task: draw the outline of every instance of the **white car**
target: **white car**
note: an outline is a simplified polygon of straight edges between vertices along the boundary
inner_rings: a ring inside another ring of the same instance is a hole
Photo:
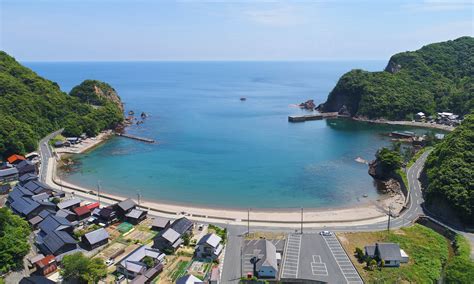
[[[332,236],[332,232],[328,231],[322,231],[321,230],[320,235],[325,236]]]
[[[115,261],[112,259],[107,259],[105,263],[107,266],[111,266]]]

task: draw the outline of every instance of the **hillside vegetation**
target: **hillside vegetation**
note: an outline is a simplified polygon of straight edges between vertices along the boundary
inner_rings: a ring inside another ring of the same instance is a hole
[[[13,153],[25,153],[36,149],[39,139],[51,132],[64,127],[66,135],[79,135],[84,132],[89,135],[93,135],[104,129],[113,128],[123,120],[123,113],[120,105],[113,101],[103,100],[99,106],[93,106],[81,97],[83,95],[92,96],[88,93],[71,96],[61,91],[57,83],[50,81],[39,76],[34,72],[18,63],[15,59],[4,52],[0,50],[0,118],[0,154],[5,157]]]
[[[319,106],[320,111],[330,112],[339,111],[345,105],[351,116],[397,120],[412,119],[414,114],[421,111],[427,114],[432,114],[443,111],[449,111],[461,115],[465,115],[474,109],[474,37],[462,37],[455,40],[427,45],[416,51],[400,53],[392,56],[385,70],[381,72],[369,72],[361,70],[353,70],[343,75],[329,95],[327,101]]]
[[[425,198],[428,203],[440,199],[445,201],[453,209],[460,219],[467,223],[474,223],[474,115],[467,115],[462,124],[446,136],[435,148],[428,158],[425,167],[427,181],[427,185],[425,191],[426,196]]]

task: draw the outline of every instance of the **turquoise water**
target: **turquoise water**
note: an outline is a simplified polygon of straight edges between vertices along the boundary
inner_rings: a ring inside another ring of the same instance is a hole
[[[390,131],[407,128],[392,126],[371,125],[344,120],[326,120],[292,124],[287,122],[287,115],[306,113],[293,105],[312,98],[318,103],[323,102],[341,74],[353,68],[381,70],[386,62],[370,61],[366,62],[184,62],[72,63],[26,63],[30,67],[41,75],[59,83],[65,92],[85,79],[92,78],[106,81],[116,88],[128,110],[132,109],[138,114],[143,111],[151,115],[143,125],[131,127],[127,132],[158,140],[158,144],[148,144],[124,138],[117,137],[88,153],[78,156],[81,165],[79,170],[64,177],[68,181],[84,186],[95,187],[99,179],[105,191],[133,197],[139,192],[144,199],[213,206],[267,208],[346,206],[368,201],[362,195],[367,194],[369,199],[376,199],[378,195],[372,179],[367,173],[367,166],[353,161],[358,156],[370,161],[379,147],[390,144],[389,138],[381,135]],[[239,97],[247,97],[245,102],[240,101]]]

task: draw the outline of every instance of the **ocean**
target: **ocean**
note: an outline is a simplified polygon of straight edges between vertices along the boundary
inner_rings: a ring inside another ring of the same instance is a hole
[[[314,61],[310,62],[27,62],[23,63],[42,76],[58,83],[64,91],[69,92],[71,88],[86,79],[95,79],[107,82],[115,88],[125,104],[126,111],[133,110],[137,115],[145,111],[149,116],[142,125],[129,127],[126,132],[157,140],[153,145],[117,136],[86,154],[78,155],[79,169],[69,174],[63,173],[63,179],[78,185],[95,188],[99,180],[104,191],[134,198],[139,194],[146,200],[218,207],[251,208],[315,208],[352,206],[380,198],[372,179],[367,172],[367,165],[354,161],[358,156],[370,161],[379,147],[391,145],[391,141],[385,134],[394,130],[414,130],[407,127],[369,124],[342,119],[332,119],[299,123],[288,123],[287,115],[304,114],[296,105],[312,98],[318,104],[323,102],[342,74],[354,68],[362,68],[370,71],[383,70],[386,61]],[[428,130],[414,129],[419,133]]]

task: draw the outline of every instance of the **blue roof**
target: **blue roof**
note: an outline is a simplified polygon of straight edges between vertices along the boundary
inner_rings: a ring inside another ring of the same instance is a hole
[[[15,168],[8,168],[0,170],[0,177],[5,177],[13,175],[18,174],[18,170]]]
[[[61,202],[57,204],[57,206],[59,209],[63,209],[68,208],[72,206],[77,205],[81,203],[81,199],[77,198],[73,198],[73,199],[66,200]]]
[[[52,189],[50,188],[45,184],[37,180],[32,180],[23,185],[25,188],[36,194],[43,192],[43,191],[47,191],[51,190],[52,192]]]
[[[38,178],[38,176],[32,173],[28,173],[21,175],[19,178],[19,182],[22,184],[27,182],[31,180],[37,180]]]
[[[73,226],[72,223],[63,217],[58,216],[54,215],[49,215],[39,224],[39,228],[46,233],[48,233],[54,231],[63,230]]]

